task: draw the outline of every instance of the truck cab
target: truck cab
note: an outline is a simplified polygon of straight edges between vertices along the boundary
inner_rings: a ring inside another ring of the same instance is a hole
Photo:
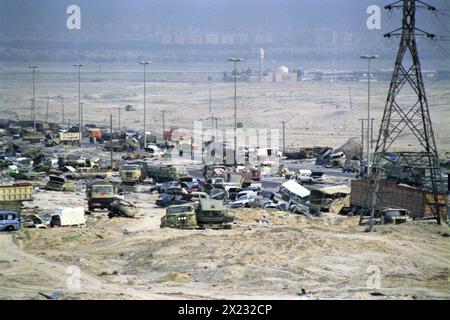
[[[166,210],[166,215],[161,218],[161,228],[168,227],[172,228],[185,229],[193,229],[197,228],[197,223],[195,209],[195,205],[191,204],[184,204],[180,205],[175,205],[169,206]]]
[[[140,165],[136,164],[125,164],[120,167],[119,171],[120,177],[123,183],[130,183],[134,184],[139,182],[141,180],[142,172]]]
[[[101,209],[108,209],[111,204],[114,200],[114,190],[113,186],[110,182],[101,180],[97,180],[87,185],[86,190],[88,201],[88,207],[91,212],[95,210],[96,208]]]
[[[20,215],[18,212],[8,211],[0,211],[0,231],[15,231],[20,229],[20,223],[21,223],[20,219]]]

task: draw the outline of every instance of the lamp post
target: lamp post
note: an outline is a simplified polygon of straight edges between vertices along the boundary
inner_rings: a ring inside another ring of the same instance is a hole
[[[235,171],[237,168],[237,160],[236,156],[237,150],[237,63],[243,61],[243,59],[241,58],[232,57],[227,60],[234,63],[234,165]]]
[[[143,114],[144,113],[143,117],[144,117],[143,121],[144,137],[144,150],[146,147],[146,143],[147,139],[146,132],[146,66],[150,64],[152,62],[148,61],[140,61],[139,64],[143,65],[144,69],[144,110]]]
[[[81,107],[82,109],[81,102],[81,67],[85,66],[82,64],[74,64],[74,67],[78,68],[78,100],[79,118],[79,131],[80,145],[81,147],[82,135],[82,129],[81,125],[82,119],[82,114]]]
[[[371,132],[370,125],[370,111],[371,83],[371,61],[374,59],[378,58],[378,55],[362,55],[360,59],[364,59],[368,60],[368,96],[367,117],[368,124],[367,129],[367,142],[366,146],[367,150],[366,149],[367,155],[367,176],[370,177],[370,170],[371,172],[370,163],[370,130]]]
[[[38,66],[29,66],[28,68],[32,69],[33,83],[33,91],[32,110],[32,118],[34,131],[36,131],[36,114],[35,95],[35,70],[38,69]]]

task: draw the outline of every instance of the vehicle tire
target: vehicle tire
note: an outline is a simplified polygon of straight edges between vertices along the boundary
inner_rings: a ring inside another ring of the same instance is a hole
[[[11,226],[7,226],[5,229],[5,231],[10,232],[10,231],[14,231],[16,229],[14,227],[10,225]]]

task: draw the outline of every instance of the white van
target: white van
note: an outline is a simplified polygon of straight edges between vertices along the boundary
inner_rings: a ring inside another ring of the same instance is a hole
[[[57,208],[51,213],[50,224],[51,227],[56,227],[56,226],[60,227],[69,226],[78,226],[85,225],[86,221],[84,213],[84,207],[75,207],[73,208]]]

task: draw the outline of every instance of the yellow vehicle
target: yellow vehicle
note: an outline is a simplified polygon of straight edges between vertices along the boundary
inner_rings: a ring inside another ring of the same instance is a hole
[[[120,167],[119,172],[122,182],[128,184],[134,184],[139,183],[142,179],[142,171],[140,166],[136,164],[125,164]]]

